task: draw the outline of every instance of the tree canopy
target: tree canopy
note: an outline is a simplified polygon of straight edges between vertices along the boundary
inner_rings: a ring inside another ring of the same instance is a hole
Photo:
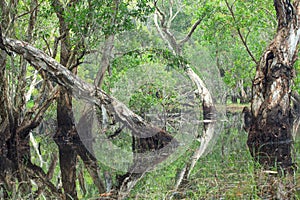
[[[298,128],[299,120],[298,104],[299,78],[297,74],[299,67],[297,60],[299,1],[236,1],[226,0],[198,1],[176,0],[45,0],[0,0],[0,14],[0,139],[0,198],[20,199],[29,198],[69,199],[92,198],[122,198],[137,196],[152,180],[149,171],[156,169],[166,170],[171,181],[167,181],[165,192],[174,189],[170,198],[180,195],[183,189],[186,196],[189,191],[199,191],[191,187],[185,190],[201,165],[198,160],[211,152],[217,141],[234,141],[234,136],[226,138],[217,132],[229,129],[230,111],[226,110],[226,105],[251,104],[250,109],[244,109],[244,115],[248,114],[249,124],[243,125],[249,134],[248,143],[250,155],[263,166],[280,161],[279,167],[293,166],[290,149],[279,157],[271,153],[273,149],[259,150],[268,142],[279,142],[268,137],[277,131],[280,139],[290,141]],[[263,153],[270,154],[269,158],[261,158]],[[221,146],[222,157],[226,150]],[[237,128],[236,133],[245,131]]]

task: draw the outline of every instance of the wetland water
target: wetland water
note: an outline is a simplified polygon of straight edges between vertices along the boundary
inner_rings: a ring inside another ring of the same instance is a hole
[[[227,112],[227,121],[223,122],[223,129],[220,129],[220,133],[216,133],[215,143],[211,148],[208,154],[200,158],[191,177],[192,181],[197,187],[194,192],[199,193],[199,197],[203,197],[203,199],[231,199],[235,198],[248,199],[277,199],[286,199],[294,196],[293,198],[299,199],[300,191],[299,185],[300,177],[299,169],[291,178],[279,178],[276,171],[272,170],[264,170],[255,162],[251,156],[247,146],[247,133],[244,131],[241,111]],[[294,151],[294,162],[297,164],[300,160],[300,132],[298,131],[293,145]],[[289,197],[287,193],[293,193]],[[192,187],[193,183],[189,185]]]
[[[128,199],[228,199],[288,199],[292,195],[295,199],[299,199],[300,195],[300,188],[298,183],[300,180],[300,174],[298,169],[290,179],[279,177],[274,170],[263,170],[258,164],[254,162],[249,152],[247,145],[247,134],[243,129],[242,115],[240,109],[234,109],[226,114],[225,120],[215,122],[213,137],[201,140],[204,133],[203,122],[199,127],[200,137],[193,142],[183,153],[167,165],[146,173],[130,193]],[[48,156],[57,148],[51,139],[51,135],[45,136],[35,135],[36,140],[41,141],[42,151],[45,162],[49,161]],[[174,188],[177,178],[176,174],[183,168],[185,164],[190,164],[193,168],[187,181],[183,181],[180,187],[174,193]],[[298,131],[294,145],[294,163],[300,163],[300,132]],[[102,170],[106,170],[112,173],[124,174],[124,172],[119,172],[99,160],[99,164]],[[115,142],[117,146],[119,141],[127,141],[130,145],[130,140],[129,134],[122,133]],[[91,184],[87,183],[87,187],[91,192],[88,197],[93,197],[97,195],[92,193],[95,187]],[[40,160],[33,150],[32,152],[33,162],[39,165]],[[196,163],[192,166],[193,156],[199,149]],[[59,170],[55,170],[55,177],[59,177]],[[83,168],[80,163],[77,170],[82,170]],[[88,180],[88,173],[84,173],[86,180]],[[203,145],[207,142],[207,146],[203,150]],[[51,133],[56,127],[52,127],[50,132]],[[123,158],[124,163],[130,162]],[[129,144],[128,150],[132,151]],[[116,184],[115,179],[112,183]]]

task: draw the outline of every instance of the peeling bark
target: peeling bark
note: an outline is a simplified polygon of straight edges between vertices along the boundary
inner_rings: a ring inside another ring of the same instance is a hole
[[[92,85],[85,82],[73,74],[63,66],[55,60],[44,53],[40,50],[35,48],[28,43],[19,40],[4,38],[4,44],[6,48],[14,52],[23,56],[33,66],[38,70],[42,70],[46,72],[50,79],[62,86],[70,93],[77,98],[81,99],[101,107],[102,102],[107,110],[111,111],[115,116],[118,121],[124,124],[136,135],[144,138],[159,132],[166,132],[161,129],[152,125],[153,124],[148,123],[139,116],[134,113],[122,103],[113,97],[107,94],[102,90]],[[167,136],[173,138],[168,133]]]
[[[202,117],[206,120],[210,120],[215,118],[216,113],[216,109],[213,102],[211,95],[209,91],[206,87],[204,83],[200,78],[191,68],[187,68],[186,71],[186,72],[190,78],[196,85],[198,89],[197,93],[198,93],[199,96],[201,96],[202,100],[203,113],[204,117]]]
[[[155,137],[156,141],[154,148],[162,149],[164,155],[157,155],[153,159],[161,161],[171,154],[178,144],[177,140],[172,137],[169,133],[147,122],[141,117],[135,114],[122,103],[113,97],[108,95],[103,91],[93,85],[86,83],[76,76],[71,72],[52,58],[48,56],[44,53],[25,42],[17,40],[5,38],[4,43],[5,47],[14,52],[21,55],[33,66],[38,70],[42,70],[54,81],[62,86],[71,94],[77,98],[84,100],[101,108],[103,104],[107,110],[114,115],[115,120],[122,123],[131,130],[133,135],[138,138],[148,138]],[[148,159],[148,162],[154,167],[155,163]],[[141,167],[140,171],[146,170],[146,168]]]
[[[41,51],[35,48],[28,43],[17,40],[5,38],[4,43],[5,47],[12,51],[21,55],[27,60],[38,70],[44,70],[51,79],[62,86],[71,94],[76,97],[101,107],[102,103],[108,111],[114,114],[115,119],[123,124],[132,131],[132,134],[140,138],[148,138],[155,135],[159,140],[161,148],[169,145],[171,152],[172,148],[176,147],[178,142],[167,132],[147,122],[142,118],[134,113],[123,104],[113,97],[108,95],[100,89],[90,84],[86,83],[72,73],[52,58],[48,56]]]
[[[295,1],[293,5],[286,1],[275,0],[274,5],[276,9],[278,24],[277,34],[263,55],[257,67],[255,76],[252,87],[252,96],[251,109],[252,117],[247,143],[251,153],[254,158],[267,168],[277,166],[288,172],[294,171],[291,153],[292,153],[292,145],[293,141],[292,134],[293,123],[291,119],[291,94],[292,80],[295,75],[293,66],[297,57],[297,47],[300,35],[299,25],[300,10],[299,5],[299,1]]]

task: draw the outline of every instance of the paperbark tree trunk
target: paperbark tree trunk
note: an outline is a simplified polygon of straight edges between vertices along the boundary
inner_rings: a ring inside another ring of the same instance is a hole
[[[77,155],[79,155],[92,178],[96,187],[97,187],[100,194],[105,192],[104,184],[99,175],[99,169],[96,158],[89,152],[82,142],[78,134],[75,124],[72,107],[72,93],[66,90],[63,85],[60,90],[60,95],[57,101],[57,113],[58,129],[54,138],[59,147],[60,155],[60,166],[62,174],[63,187],[65,191],[66,199],[77,199],[76,184],[76,163]],[[76,65],[76,57],[83,57],[84,53],[81,55],[77,55],[76,46],[74,50],[70,45],[69,27],[64,17],[65,13],[62,3],[58,0],[53,0],[52,5],[56,13],[59,20],[60,29],[59,32],[62,37],[60,42],[61,46],[60,57],[60,64],[71,70],[70,72],[76,74],[78,62]],[[69,6],[73,6],[72,2]]]
[[[166,20],[166,14],[162,12],[159,7],[155,3],[156,7],[156,11],[154,15],[154,22],[157,30],[162,39],[168,44],[168,48],[172,51],[174,55],[182,56],[183,48],[184,44],[188,42],[194,32],[199,24],[200,24],[204,17],[199,19],[195,22],[191,28],[190,32],[186,35],[184,39],[180,40],[177,40],[174,35],[170,30],[171,23],[174,18],[169,12],[170,17],[169,20]],[[215,118],[216,113],[216,109],[210,92],[200,77],[195,73],[193,69],[188,66],[178,66],[183,68],[188,76],[196,85],[198,94],[202,102],[203,114],[203,119],[208,120]]]
[[[292,80],[295,75],[293,66],[297,58],[297,45],[299,41],[300,32],[299,27],[299,21],[300,13],[299,0],[295,1],[293,5],[288,1],[274,0],[274,5],[276,10],[278,22],[277,34],[264,53],[256,69],[256,74],[252,86],[252,96],[251,111],[252,117],[247,143],[252,156],[260,163],[267,168],[271,168],[277,166],[287,172],[293,172],[292,149],[292,144],[293,140],[292,135],[293,121],[291,111],[291,91],[293,83]]]

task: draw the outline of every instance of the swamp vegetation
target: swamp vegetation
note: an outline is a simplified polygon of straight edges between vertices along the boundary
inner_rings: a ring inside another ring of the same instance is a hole
[[[210,1],[156,0],[69,0],[0,0],[0,181],[0,199],[296,199],[300,198],[300,175],[297,166],[299,162],[300,140],[298,130],[300,115],[298,43],[300,35],[300,0],[248,1],[214,0]]]

